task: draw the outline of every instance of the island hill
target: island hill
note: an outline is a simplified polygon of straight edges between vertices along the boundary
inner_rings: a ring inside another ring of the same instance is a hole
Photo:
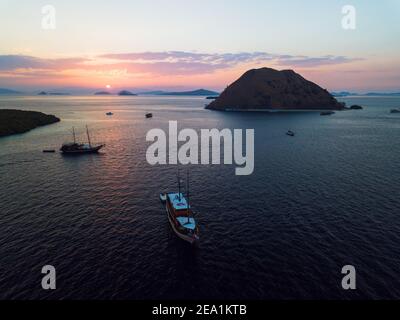
[[[57,92],[50,92],[42,91],[37,94],[43,96],[47,95],[62,96],[66,96],[70,95],[69,93]]]
[[[117,93],[119,94],[117,95],[122,96],[137,96],[137,94],[131,92],[126,90],[123,90]],[[101,92],[97,92],[93,95],[111,95],[113,94],[107,91],[99,91]]]
[[[280,71],[269,68],[262,68],[248,71],[244,74],[236,81],[225,89],[216,100],[210,103],[206,108],[211,110],[230,111],[295,110],[341,110],[345,108],[344,104],[338,102],[327,90],[323,89],[316,84],[303,78],[303,77],[292,70],[286,70]]]
[[[43,126],[55,123],[61,120],[53,115],[48,115],[40,112],[5,109],[0,111],[0,137],[11,135],[13,134],[24,133],[33,129],[37,127]]]
[[[172,96],[216,96],[220,94],[216,92],[204,89],[200,89],[191,91],[173,92],[166,92],[162,91],[157,94],[157,95]]]
[[[118,95],[121,96],[137,96],[137,94],[131,92],[126,90],[123,90],[119,92]]]
[[[16,95],[21,94],[21,92],[9,89],[1,88],[0,89],[0,95]]]
[[[111,93],[106,91],[101,91],[94,93],[94,95],[111,95]]]
[[[120,91],[117,95],[122,96],[153,95],[162,96],[217,96],[218,94],[217,92],[204,89],[197,89],[199,90],[187,91],[170,92],[168,91],[148,91],[140,92],[136,94],[129,91],[125,90]],[[112,95],[112,93],[107,91],[100,91],[95,93],[95,95]]]

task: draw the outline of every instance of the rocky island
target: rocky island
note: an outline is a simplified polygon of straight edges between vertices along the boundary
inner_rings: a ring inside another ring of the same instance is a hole
[[[326,90],[314,83],[303,78],[303,77],[292,70],[286,70],[280,71],[269,68],[262,68],[248,71],[232,84],[227,87],[216,100],[212,102],[206,107],[207,109],[225,111],[241,111],[308,110],[340,110],[344,109],[344,104],[340,103]]]
[[[21,94],[21,92],[9,89],[1,88],[0,89],[0,95],[14,95]]]
[[[93,95],[111,95],[111,93],[106,91],[99,91],[101,92],[97,92]]]
[[[119,92],[118,95],[121,96],[137,96],[137,95],[131,92],[126,90],[123,90]]]
[[[159,95],[172,96],[217,96],[218,94],[217,92],[204,89],[199,89],[197,90],[190,91],[174,92],[164,92]]]
[[[197,89],[199,90],[185,91],[177,91],[175,92],[158,90],[156,91],[147,91],[139,92],[138,95],[150,95],[171,96],[217,96],[220,94],[217,92],[204,89]]]
[[[65,96],[70,95],[69,93],[57,92],[50,92],[42,91],[37,94],[39,95],[46,95],[61,96]]]
[[[53,115],[49,115],[39,112],[5,109],[0,111],[0,137],[20,133],[24,133],[38,127],[46,125],[55,123],[61,120]]]

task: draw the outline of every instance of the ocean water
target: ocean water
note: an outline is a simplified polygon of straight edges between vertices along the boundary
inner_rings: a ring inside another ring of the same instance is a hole
[[[204,110],[204,98],[162,97],[0,97],[0,107],[42,111],[59,116],[63,122],[33,130],[28,133],[0,139],[0,299],[174,299],[400,299],[400,116],[388,111],[400,105],[400,98],[357,97],[341,99],[349,104],[361,104],[365,110],[340,112],[324,118],[315,112],[295,113],[223,113]],[[146,133],[153,128],[167,129],[169,120],[177,120],[179,128],[232,128],[255,128],[255,172],[249,176],[235,176],[235,165],[191,165],[191,200],[200,227],[201,241],[197,248],[190,247],[176,237],[169,226],[165,211],[158,198],[160,192],[176,190],[176,166],[150,166],[146,161]],[[84,140],[86,123],[94,141],[107,143],[101,154],[70,158],[58,154],[43,154],[41,149],[54,148],[71,139],[71,127],[75,127],[79,138]],[[41,290],[41,267],[47,264],[55,266],[57,273],[57,291]],[[343,265],[354,265],[357,271],[357,291],[345,291],[341,287]],[[284,133],[289,129],[296,131],[296,137],[290,138]],[[144,119],[145,112],[153,112],[154,119]],[[114,117],[106,117],[106,111],[114,111]]]

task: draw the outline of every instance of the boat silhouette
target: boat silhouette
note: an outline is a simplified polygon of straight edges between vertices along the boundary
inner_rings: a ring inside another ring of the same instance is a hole
[[[78,143],[76,140],[75,130],[76,129],[72,128],[73,136],[74,141],[70,143],[66,143],[62,145],[60,151],[65,154],[85,154],[96,153],[106,145],[102,144],[92,145],[90,137],[88,128],[86,125],[86,130],[88,141],[88,143]]]

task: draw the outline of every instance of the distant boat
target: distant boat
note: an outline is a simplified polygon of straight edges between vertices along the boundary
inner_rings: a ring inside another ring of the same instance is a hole
[[[288,130],[286,134],[289,136],[290,136],[294,137],[295,135],[295,133],[293,131],[289,130]]]
[[[400,113],[400,109],[393,109],[389,112],[394,113]]]
[[[324,111],[326,112],[321,112],[320,115],[323,116],[327,116],[335,114],[335,112],[331,111]]]
[[[153,116],[153,114],[152,113],[148,113],[144,116],[146,116],[146,118],[152,118]]]
[[[189,194],[189,172],[187,178],[187,200],[181,191],[181,183],[178,171],[178,192],[174,193],[160,194],[160,199],[166,206],[166,210],[169,222],[173,230],[178,237],[191,244],[196,244],[199,240],[199,231],[198,226],[193,216],[193,211],[191,210]]]
[[[88,142],[87,144],[78,143],[76,142],[75,131],[73,127],[73,136],[74,142],[70,143],[63,144],[60,150],[62,153],[67,154],[85,154],[96,153],[105,146],[104,144],[94,145],[92,145],[90,138],[88,127],[86,125],[86,130],[87,134]]]
[[[55,150],[53,149],[45,149],[44,148],[43,153],[55,153]]]
[[[112,116],[114,114],[111,112],[107,112],[106,115],[108,116]]]

